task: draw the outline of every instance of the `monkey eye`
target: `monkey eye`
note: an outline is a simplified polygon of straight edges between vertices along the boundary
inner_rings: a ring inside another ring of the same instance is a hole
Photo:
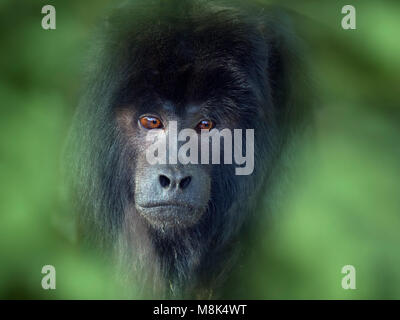
[[[203,120],[199,122],[196,127],[197,130],[212,130],[210,129],[214,128],[214,123],[210,120]]]
[[[163,128],[163,125],[160,119],[156,117],[152,116],[143,116],[139,118],[139,121],[142,126],[147,129],[158,129]]]

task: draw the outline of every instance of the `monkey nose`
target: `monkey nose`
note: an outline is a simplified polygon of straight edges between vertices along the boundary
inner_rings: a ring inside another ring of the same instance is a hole
[[[188,176],[180,177],[179,175],[175,174],[170,174],[168,175],[164,174],[160,174],[158,178],[159,182],[159,183],[163,189],[171,190],[176,189],[184,190],[185,189],[189,186],[192,180],[192,176]]]

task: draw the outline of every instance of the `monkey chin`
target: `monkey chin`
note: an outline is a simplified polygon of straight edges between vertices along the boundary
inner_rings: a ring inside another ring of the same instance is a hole
[[[164,232],[189,228],[195,225],[199,221],[205,210],[203,207],[195,207],[184,204],[167,203],[163,204],[156,204],[136,205],[136,208],[140,215],[145,218],[152,227],[160,231]]]

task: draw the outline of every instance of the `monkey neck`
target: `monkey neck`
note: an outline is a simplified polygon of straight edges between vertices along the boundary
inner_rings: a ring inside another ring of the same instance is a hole
[[[122,231],[117,244],[115,252],[119,267],[119,273],[126,279],[133,279],[133,283],[139,284],[141,293],[145,296],[156,296],[161,298],[170,297],[177,298],[181,297],[190,298],[208,298],[215,297],[216,288],[227,276],[235,260],[238,245],[238,241],[227,241],[223,244],[219,238],[210,234],[206,235],[195,229],[185,229],[167,233],[149,228],[146,221],[142,220],[135,212],[131,211],[126,214],[125,227]]]

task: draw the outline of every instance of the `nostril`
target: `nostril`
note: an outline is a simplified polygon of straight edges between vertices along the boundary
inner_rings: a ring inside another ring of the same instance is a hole
[[[179,186],[179,188],[183,190],[184,189],[190,184],[192,178],[190,177],[192,176],[189,176],[184,178],[180,181]]]
[[[163,175],[160,175],[159,178],[160,185],[164,188],[166,188],[170,185],[170,181],[171,182],[169,178]]]

